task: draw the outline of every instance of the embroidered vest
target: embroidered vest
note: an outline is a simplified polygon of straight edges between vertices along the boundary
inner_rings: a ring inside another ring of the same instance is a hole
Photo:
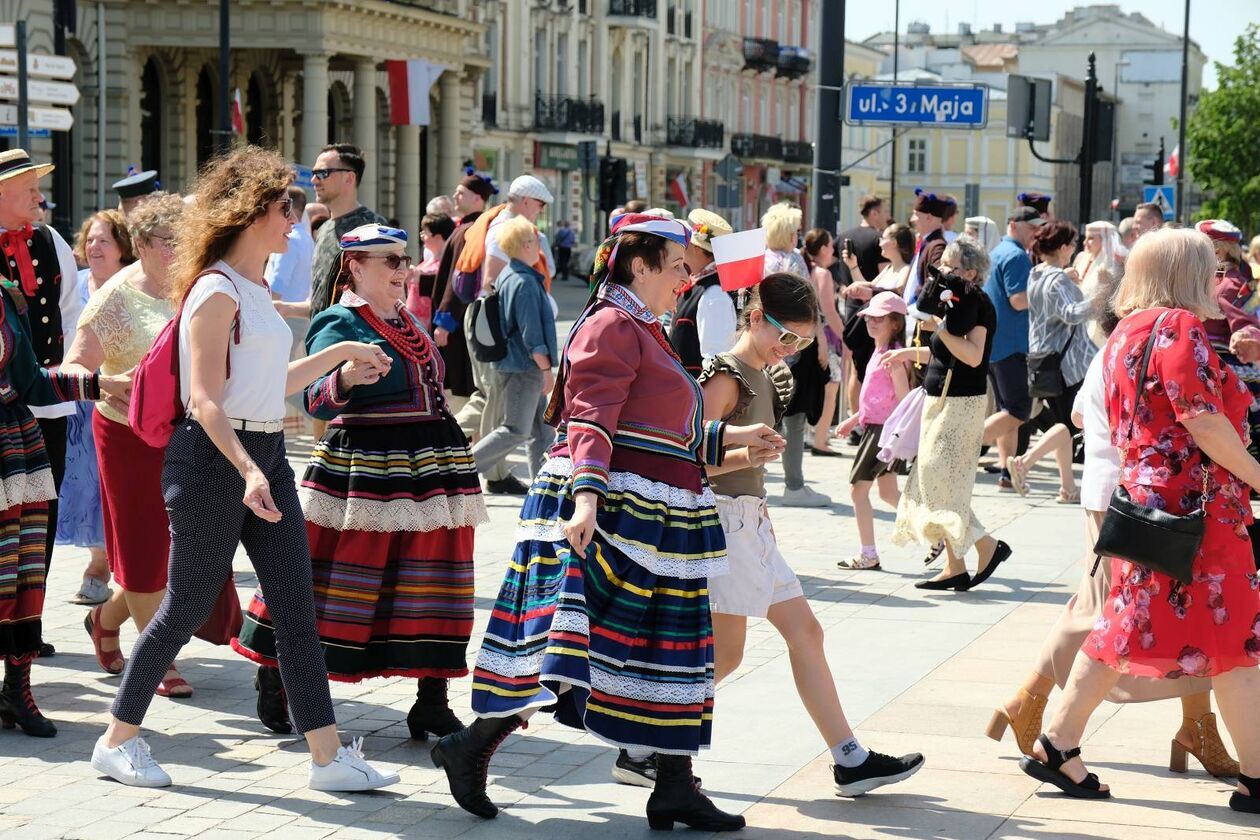
[[[37,360],[45,367],[55,367],[62,362],[65,351],[60,300],[62,278],[60,272],[60,265],[51,231],[45,225],[36,225],[27,243],[36,276],[37,292],[33,297],[27,296],[28,310],[26,314],[31,331],[33,349]],[[21,293],[17,265],[11,260],[0,260],[0,274],[4,283]]]

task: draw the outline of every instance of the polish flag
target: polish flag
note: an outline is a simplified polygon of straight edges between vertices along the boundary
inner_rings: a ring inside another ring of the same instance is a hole
[[[417,125],[426,126],[430,124],[430,109],[429,94],[434,83],[446,68],[420,59],[404,60],[387,60],[385,64],[389,85],[390,119],[392,125]]]
[[[232,130],[237,135],[244,136],[246,132],[243,113],[240,88],[235,88],[234,93],[231,116],[232,124]]]
[[[689,204],[689,198],[687,190],[686,177],[685,173],[680,172],[677,176],[669,182],[669,190],[671,196],[681,208],[685,211]]]
[[[732,291],[757,285],[763,279],[766,245],[765,230],[759,227],[710,239],[721,287],[726,291]]]
[[[1169,156],[1165,165],[1165,173],[1167,177],[1174,178],[1178,176],[1180,168],[1180,161],[1179,144],[1173,150]]]

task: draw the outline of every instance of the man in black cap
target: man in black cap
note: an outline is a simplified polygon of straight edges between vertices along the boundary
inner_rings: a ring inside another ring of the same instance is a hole
[[[134,174],[130,174],[112,185],[119,198],[119,209],[126,216],[151,195],[159,190],[158,175],[157,170],[148,170]]]

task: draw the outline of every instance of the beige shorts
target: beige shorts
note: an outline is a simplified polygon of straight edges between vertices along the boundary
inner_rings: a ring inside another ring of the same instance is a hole
[[[732,497],[716,495],[717,508],[726,538],[730,572],[724,575],[709,577],[708,584],[711,610],[716,613],[764,618],[771,606],[803,595],[803,589],[793,570],[789,567],[778,548],[764,498],[753,496]]]

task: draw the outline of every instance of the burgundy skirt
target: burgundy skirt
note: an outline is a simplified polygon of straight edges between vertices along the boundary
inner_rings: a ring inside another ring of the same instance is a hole
[[[137,593],[159,592],[166,588],[170,543],[169,525],[161,484],[165,450],[149,446],[132,432],[129,426],[106,418],[97,410],[92,417],[100,477],[105,546],[113,576],[124,590]]]

